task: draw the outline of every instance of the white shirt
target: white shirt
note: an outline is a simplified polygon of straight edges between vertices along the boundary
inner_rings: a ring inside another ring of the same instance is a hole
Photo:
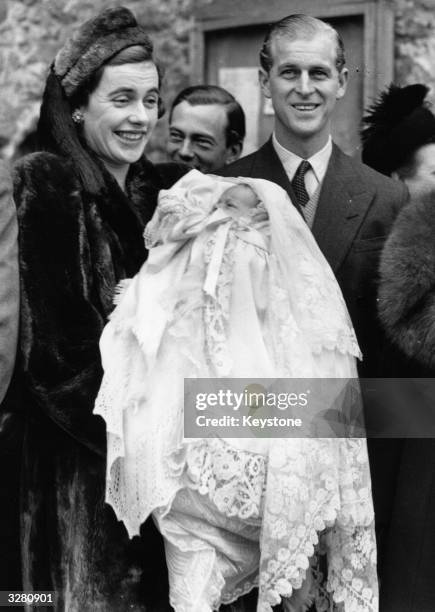
[[[323,181],[332,152],[332,139],[330,135],[327,142],[322,149],[306,160],[310,163],[311,167],[305,174],[305,184],[307,192],[310,197],[314,194]],[[275,150],[285,170],[290,182],[292,182],[297,169],[304,159],[285,148],[278,142],[273,132],[272,141]]]

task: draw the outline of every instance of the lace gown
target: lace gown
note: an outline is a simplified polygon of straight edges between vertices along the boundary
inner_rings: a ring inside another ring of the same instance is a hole
[[[170,585],[170,601],[176,612],[211,612],[259,585],[258,612],[268,612],[285,597],[297,612],[304,603],[316,601],[317,611],[343,609],[347,612],[377,610],[376,556],[373,513],[365,439],[226,439],[214,438],[183,440],[183,382],[186,377],[245,377],[253,378],[300,377],[356,377],[355,358],[360,352],[336,281],[302,220],[279,187],[262,180],[245,180],[258,192],[268,211],[270,222],[254,229],[212,210],[212,204],[231,182],[191,171],[171,190],[162,194],[156,214],[146,233],[151,255],[139,274],[125,287],[100,343],[105,373],[95,409],[108,423],[107,499],[132,536],[138,533],[140,525],[151,513],[164,537]],[[189,215],[198,221],[187,239],[177,223]]]

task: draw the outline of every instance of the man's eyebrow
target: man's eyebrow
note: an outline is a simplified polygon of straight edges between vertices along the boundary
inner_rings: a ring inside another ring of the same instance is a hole
[[[297,63],[287,61],[280,64],[278,65],[278,69],[280,70],[282,69],[289,68],[297,70],[301,70],[301,66]],[[317,62],[312,64],[311,63],[308,67],[308,71],[309,70],[319,69],[330,70],[330,66],[326,63]]]
[[[111,91],[110,90],[110,95],[115,95],[121,93],[135,93],[137,90],[134,88],[127,86],[121,86]],[[149,95],[150,93],[154,93],[159,94],[159,92],[158,88],[154,87],[144,93],[146,94],[144,95]]]
[[[215,138],[211,135],[203,133],[198,133],[194,132],[192,135],[193,138],[200,139],[205,139],[215,142]]]
[[[110,94],[113,95],[120,93],[130,93],[134,91],[133,88],[125,86],[122,86],[110,91]]]
[[[292,62],[286,61],[281,64],[278,65],[279,70],[280,69],[285,68],[298,68],[297,64],[296,64]]]
[[[190,138],[193,139],[205,139],[210,141],[214,143],[216,143],[216,139],[210,134],[194,132],[190,134]],[[173,124],[169,126],[169,130],[172,131],[181,133],[185,134],[185,130],[184,129],[179,127],[175,124]]]

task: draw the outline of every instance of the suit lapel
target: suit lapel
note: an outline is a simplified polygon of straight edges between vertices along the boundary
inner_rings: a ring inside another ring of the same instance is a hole
[[[257,152],[252,169],[252,177],[265,178],[277,184],[287,192],[291,201],[301,215],[303,216],[302,212],[297,200],[286,172],[272,144],[272,139],[269,139]]]
[[[337,147],[333,144],[333,150],[321,191],[312,231],[320,248],[334,271],[336,273],[346,256],[370,206],[374,196],[374,189],[362,181],[356,164]]]

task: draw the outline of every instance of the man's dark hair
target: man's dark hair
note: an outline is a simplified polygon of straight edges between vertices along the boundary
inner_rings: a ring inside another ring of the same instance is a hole
[[[186,88],[177,95],[172,104],[169,115],[169,124],[171,121],[174,108],[184,101],[187,101],[191,106],[200,105],[210,105],[215,104],[222,105],[226,112],[227,117],[226,136],[226,142],[227,146],[240,143],[242,144],[245,137],[246,130],[245,123],[245,115],[243,109],[234,97],[226,90],[220,87],[211,85],[199,85]]]
[[[323,21],[308,15],[302,14],[292,14],[271,25],[269,30],[264,40],[260,53],[260,65],[268,74],[273,66],[273,59],[271,46],[274,39],[283,36],[294,39],[307,38],[311,38],[318,34],[327,33],[334,37],[336,42],[336,67],[340,73],[345,64],[344,44],[338,32],[329,24]]]

